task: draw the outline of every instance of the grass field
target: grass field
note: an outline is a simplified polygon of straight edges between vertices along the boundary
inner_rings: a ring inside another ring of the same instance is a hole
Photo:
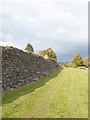
[[[83,71],[83,70],[76,69],[72,68],[64,68],[62,71],[60,68],[50,75],[51,76],[45,77],[36,82],[31,85],[26,86],[8,93],[4,95],[2,101],[3,99],[2,117],[5,118],[88,118],[88,70]]]

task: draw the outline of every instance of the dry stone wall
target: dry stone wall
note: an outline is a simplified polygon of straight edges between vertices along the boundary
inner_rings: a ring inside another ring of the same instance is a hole
[[[35,81],[41,78],[41,77],[49,75],[52,71],[56,70],[57,67],[59,67],[58,63],[56,61],[52,60],[46,60],[40,56],[30,53],[27,53],[19,49],[12,47],[2,47],[2,87],[3,91],[7,90],[11,90],[11,89],[19,87],[27,84],[33,81]]]

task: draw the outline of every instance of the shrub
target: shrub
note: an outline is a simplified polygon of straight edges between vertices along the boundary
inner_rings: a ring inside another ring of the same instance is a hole
[[[77,66],[73,63],[71,63],[70,65],[69,63],[69,67],[75,68]]]

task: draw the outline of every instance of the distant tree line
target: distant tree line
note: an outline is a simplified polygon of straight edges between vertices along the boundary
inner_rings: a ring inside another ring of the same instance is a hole
[[[69,67],[76,67],[84,65],[83,60],[79,53],[78,54],[77,52],[70,63],[68,62],[63,63],[65,64],[60,64],[60,66]]]

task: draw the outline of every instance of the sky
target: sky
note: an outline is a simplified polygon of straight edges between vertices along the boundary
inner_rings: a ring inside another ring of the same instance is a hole
[[[71,61],[71,60],[76,53],[79,52],[83,58],[88,57],[88,0],[0,0],[0,46],[5,46],[7,45],[16,47],[23,50],[28,42],[29,43],[34,47],[35,54],[36,53],[40,50],[43,50],[47,48],[51,48],[55,52],[57,56],[57,60],[60,62]]]

